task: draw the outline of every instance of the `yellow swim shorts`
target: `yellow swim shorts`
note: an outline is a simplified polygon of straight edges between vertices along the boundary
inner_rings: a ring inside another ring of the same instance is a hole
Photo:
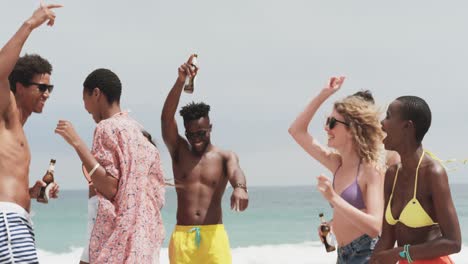
[[[217,225],[184,226],[176,225],[169,244],[169,258],[171,264],[231,264],[232,262],[229,242],[228,237],[223,224]]]

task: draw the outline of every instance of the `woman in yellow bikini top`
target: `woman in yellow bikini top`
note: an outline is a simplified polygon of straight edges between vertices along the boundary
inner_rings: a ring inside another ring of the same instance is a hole
[[[387,203],[384,218],[381,237],[375,248],[370,264],[405,264],[409,263],[418,264],[454,264],[449,255],[460,252],[461,246],[461,233],[456,210],[450,192],[447,173],[441,164],[435,159],[428,157],[429,152],[423,150],[422,141],[431,124],[431,114],[428,104],[422,99],[415,96],[403,96],[398,98],[389,105],[386,117],[381,123],[383,131],[387,134],[383,141],[385,149],[398,152],[402,163],[387,169],[385,184],[385,197]],[[412,178],[413,175],[407,174],[414,169],[415,173],[414,186],[401,182],[402,177]],[[408,198],[412,198],[403,207],[398,216],[392,212],[392,204],[398,210]],[[401,180],[397,185],[399,175]],[[396,193],[395,188],[401,188]],[[426,208],[421,205],[422,201]]]
[[[416,228],[434,225],[437,224],[433,220],[427,213],[424,209],[421,204],[416,197],[417,192],[418,174],[420,165],[424,157],[425,153],[424,151],[417,165],[414,187],[414,192],[413,197],[406,205],[401,212],[399,219],[395,219],[392,214],[391,207],[391,203],[396,182],[397,182],[398,174],[400,166],[398,166],[395,177],[390,197],[385,213],[385,218],[386,222],[390,225],[395,225],[400,222],[408,227],[412,228]]]

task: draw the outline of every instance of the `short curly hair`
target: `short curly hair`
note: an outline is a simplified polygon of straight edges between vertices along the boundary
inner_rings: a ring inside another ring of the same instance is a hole
[[[202,102],[198,103],[192,102],[185,106],[180,110],[180,114],[183,118],[185,124],[186,123],[190,121],[197,120],[203,117],[209,117],[208,114],[210,110],[210,106]]]
[[[13,93],[16,93],[16,83],[20,83],[27,86],[31,82],[35,75],[40,74],[52,74],[52,65],[47,60],[36,54],[26,54],[18,59],[16,64],[12,72],[10,73],[9,78],[10,88]]]
[[[334,107],[337,112],[344,117],[345,121],[349,124],[349,129],[351,132],[354,141],[358,149],[358,154],[363,160],[380,165],[383,150],[383,143],[384,133],[381,128],[379,117],[381,112],[371,101],[358,96],[349,96],[339,101],[335,102]]]
[[[122,86],[121,82],[119,78],[115,73],[108,69],[100,68],[90,73],[85,80],[83,84],[84,89],[88,94],[92,94],[92,93],[95,88],[99,88],[101,92],[105,95],[109,104],[111,104],[115,102],[120,103],[120,99],[122,91]]]

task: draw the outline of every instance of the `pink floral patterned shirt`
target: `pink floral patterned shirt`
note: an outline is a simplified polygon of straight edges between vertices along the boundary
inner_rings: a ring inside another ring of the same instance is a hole
[[[115,115],[98,123],[94,135],[92,153],[100,164],[111,175],[119,180],[117,193],[112,201],[108,200],[98,193],[99,203],[96,221],[91,235],[89,251],[90,255],[90,263],[110,263],[114,264],[125,263],[151,264],[159,262],[159,251],[165,235],[160,211],[164,204],[164,179],[158,150],[148,140],[142,133],[142,126],[133,119],[129,117],[127,113],[122,112]]]

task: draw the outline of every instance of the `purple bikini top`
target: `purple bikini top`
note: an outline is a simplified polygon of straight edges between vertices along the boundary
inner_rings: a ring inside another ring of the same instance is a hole
[[[358,166],[358,168],[356,176],[354,182],[349,185],[341,194],[340,196],[351,205],[358,209],[365,209],[366,207],[363,198],[362,192],[358,184],[358,183],[357,179],[359,174],[361,162],[360,162]],[[333,180],[333,186],[334,188],[334,184],[335,176],[338,170],[341,166],[341,163],[340,165],[335,172]]]

